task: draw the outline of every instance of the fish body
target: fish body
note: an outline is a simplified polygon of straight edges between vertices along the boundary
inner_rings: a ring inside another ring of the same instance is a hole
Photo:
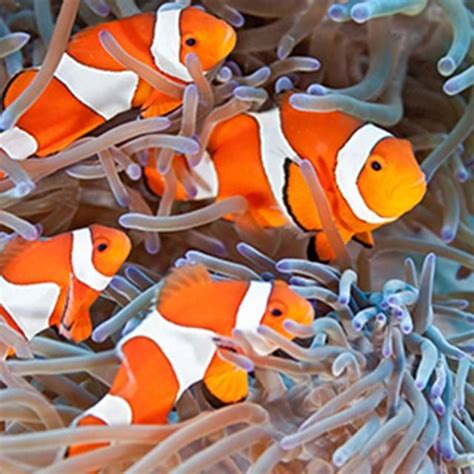
[[[8,324],[28,340],[48,327],[57,327],[63,335],[77,342],[87,338],[91,332],[89,309],[91,305],[105,288],[128,256],[131,246],[128,237],[122,231],[98,225],[93,225],[89,227],[58,235],[49,239],[31,242],[16,238],[7,245],[0,258],[0,314]]]
[[[111,34],[125,51],[151,68],[158,70],[177,83],[191,83],[192,79],[183,63],[187,55],[193,53],[197,55],[205,72],[215,66],[229,54],[235,45],[235,31],[223,21],[197,8],[161,8],[155,13],[145,13],[89,27],[73,36],[58,66],[50,83],[35,103],[22,116],[15,127],[0,133],[0,147],[13,159],[22,160],[32,155],[45,156],[63,149],[74,141],[118,114],[139,107],[143,117],[162,116],[181,105],[181,99],[169,96],[155,89],[116,61],[103,47],[98,34],[105,30]],[[15,100],[33,80],[37,73],[34,68],[20,73],[12,79],[3,96],[4,109]]]
[[[196,382],[203,380],[208,391],[219,400],[226,403],[236,402],[246,397],[248,389],[248,377],[245,371],[218,357],[215,339],[219,337],[230,337],[234,328],[243,331],[257,353],[268,354],[276,348],[257,333],[257,327],[263,323],[290,340],[290,334],[283,328],[283,321],[289,319],[302,324],[309,324],[313,319],[313,307],[303,298],[295,293],[283,282],[212,281],[205,267],[192,265],[176,270],[167,277],[158,297],[157,302],[141,324],[124,337],[119,344],[123,360],[109,393],[81,416],[78,425],[124,425],[134,423],[165,423],[170,411],[185,390]],[[68,455],[73,455],[94,448],[90,445],[70,447]]]
[[[214,198],[218,200],[231,196],[240,195],[248,199],[250,215],[263,227],[291,226],[301,232],[316,234],[315,240],[316,252],[320,259],[329,261],[333,256],[327,238],[321,231],[322,227],[318,212],[298,163],[303,159],[308,159],[314,167],[325,193],[335,223],[345,244],[355,238],[370,246],[373,242],[371,232],[382,225],[393,222],[420,202],[426,190],[425,178],[414,156],[410,142],[397,138],[384,129],[357,119],[342,112],[319,113],[298,111],[291,107],[288,100],[290,95],[285,94],[278,107],[265,112],[241,114],[218,125],[212,132],[206,155],[197,169],[191,171],[198,183],[203,183],[196,198]],[[152,160],[145,171],[149,186],[157,194],[163,194],[163,181]],[[177,199],[188,199],[182,188],[177,189]]]

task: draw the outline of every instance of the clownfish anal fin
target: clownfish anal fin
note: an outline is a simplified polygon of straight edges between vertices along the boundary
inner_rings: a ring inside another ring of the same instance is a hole
[[[373,236],[371,232],[367,230],[367,232],[358,233],[353,236],[353,240],[354,240],[366,248],[372,248],[375,244]]]
[[[171,299],[177,294],[183,290],[189,290],[200,285],[206,285],[212,282],[210,275],[206,268],[203,264],[191,264],[178,268],[173,268],[170,273],[165,279],[158,296],[158,303],[162,304]]]
[[[8,243],[3,250],[0,255],[0,273],[4,270],[5,266],[13,260],[17,256],[23,252],[27,247],[34,245],[36,241],[34,242],[26,240],[21,237],[16,237]]]
[[[214,405],[236,403],[246,398],[248,394],[248,374],[243,370],[223,361],[216,356],[203,380],[203,384],[209,400]]]

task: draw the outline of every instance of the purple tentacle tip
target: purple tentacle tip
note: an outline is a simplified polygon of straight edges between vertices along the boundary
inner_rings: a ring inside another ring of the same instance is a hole
[[[424,390],[424,389],[426,385],[424,382],[420,380],[416,380],[415,382],[415,386],[421,391]]]
[[[345,296],[339,296],[338,299],[338,303],[340,303],[342,305],[347,305],[349,302],[349,298]]]

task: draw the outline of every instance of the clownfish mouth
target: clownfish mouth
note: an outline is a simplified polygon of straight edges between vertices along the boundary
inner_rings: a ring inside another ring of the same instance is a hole
[[[244,331],[243,333],[245,337],[250,343],[253,349],[258,355],[263,356],[268,355],[278,349],[278,345],[270,341],[260,334],[252,331]]]
[[[400,178],[393,183],[394,188],[402,188],[407,190],[421,186],[426,184],[426,178],[423,172],[419,171],[414,173],[410,178],[414,179],[407,179],[408,177],[401,175]]]
[[[419,179],[414,182],[413,182],[408,186],[408,190],[418,189],[418,188],[422,187],[426,187],[426,179],[424,175],[422,175]]]
[[[423,172],[422,174],[421,172],[421,177],[412,185],[415,185],[426,184],[426,177]]]

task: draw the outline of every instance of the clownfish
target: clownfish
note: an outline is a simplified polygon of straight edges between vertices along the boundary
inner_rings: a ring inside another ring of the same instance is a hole
[[[82,341],[91,335],[91,323],[89,309],[127,258],[131,248],[130,240],[122,231],[94,224],[89,227],[76,230],[38,241],[27,241],[17,236],[7,244],[0,257],[0,316],[6,320],[7,324],[28,340],[48,327],[56,327],[62,335],[76,342]]]
[[[384,129],[341,112],[309,112],[295,110],[289,103],[290,94],[283,94],[278,107],[265,112],[241,114],[217,125],[211,135],[206,154],[196,168],[190,170],[198,191],[195,199],[220,199],[237,195],[245,196],[249,205],[248,212],[258,224],[264,227],[290,226],[301,232],[313,234],[308,250],[308,257],[328,261],[334,256],[326,236],[322,231],[318,212],[298,163],[298,159],[307,159],[312,163],[326,195],[334,221],[344,242],[348,243],[353,238],[367,246],[373,246],[372,230],[394,221],[419,203],[426,192],[425,177],[415,158],[411,144],[406,140],[395,137]],[[165,183],[156,168],[156,160],[150,159],[145,171],[147,183],[154,193],[162,195]],[[176,196],[178,200],[189,200],[183,186],[178,186]],[[187,166],[182,156],[175,156],[175,166]]]
[[[167,422],[168,414],[185,390],[193,384],[202,380],[209,393],[219,401],[229,403],[240,401],[248,395],[248,375],[244,370],[220,358],[217,353],[216,338],[231,336],[233,329],[241,330],[257,353],[264,355],[272,352],[277,348],[257,333],[259,325],[267,325],[289,340],[293,337],[284,329],[283,322],[288,319],[301,324],[311,324],[314,315],[311,303],[292,291],[284,281],[267,282],[255,281],[213,281],[205,267],[199,264],[185,266],[174,270],[165,279],[164,283],[150,312],[141,323],[119,341],[119,350],[123,360],[109,392],[97,403],[73,422],[79,426],[94,425],[160,424]],[[66,455],[70,456],[99,447],[99,444],[70,446]]]
[[[159,71],[177,83],[192,82],[192,78],[184,64],[186,56],[191,53],[196,54],[204,71],[210,70],[223,60],[234,48],[236,41],[235,30],[225,22],[197,8],[191,7],[181,8],[168,6],[155,12],[139,14],[87,28],[73,36],[47,88],[19,120],[16,126],[0,134],[0,146],[12,159],[23,160],[33,155],[42,157],[61,150],[116,115],[134,108],[140,108],[142,117],[152,117],[166,114],[181,105],[182,101],[158,91],[116,61],[102,46],[99,35],[104,30],[112,34],[125,51],[148,66]],[[3,95],[3,109],[9,106],[25,89],[37,74],[35,68],[20,72],[11,80]]]

